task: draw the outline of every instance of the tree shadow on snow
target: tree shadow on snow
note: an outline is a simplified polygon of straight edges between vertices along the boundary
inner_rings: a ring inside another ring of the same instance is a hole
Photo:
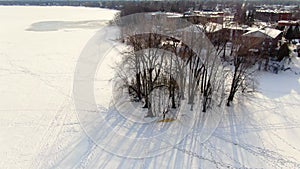
[[[268,72],[262,72],[259,79],[259,85],[258,90],[265,96],[271,99],[274,99],[282,97],[290,94],[294,92],[300,94],[300,68],[296,65],[298,64],[294,64],[289,67],[291,68],[284,71],[281,71],[277,74],[272,73]],[[298,62],[296,59],[294,63]]]
[[[254,97],[240,97],[238,101],[226,110],[221,123],[213,135],[213,136],[208,142],[213,153],[221,157],[220,159],[229,161],[232,166],[238,168],[245,168],[249,167],[260,168],[287,168],[299,165],[293,158],[285,155],[278,149],[276,144],[272,141],[274,137],[272,133],[278,128],[272,121],[268,121],[269,113],[276,109],[276,103],[271,104],[271,103],[266,104],[267,100],[263,101],[259,101]],[[284,120],[287,120],[285,116],[283,116]]]

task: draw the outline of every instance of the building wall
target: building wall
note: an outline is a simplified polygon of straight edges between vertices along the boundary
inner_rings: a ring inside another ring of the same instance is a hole
[[[262,42],[258,44],[255,48],[259,50],[259,54],[263,57],[273,57],[277,56],[278,52],[278,48],[279,44],[278,43],[281,38],[281,35],[279,35],[279,36],[273,39],[274,38],[261,38]]]
[[[185,18],[190,22],[194,24],[205,24],[211,22],[216,23],[223,24],[223,18],[225,17],[221,16],[203,16],[195,15],[191,15],[190,16],[186,16],[182,17]]]
[[[261,20],[262,21],[267,22],[271,21],[272,22],[276,22],[280,20],[291,20],[292,18],[292,13],[282,12],[258,12],[258,10],[255,14],[255,19]]]

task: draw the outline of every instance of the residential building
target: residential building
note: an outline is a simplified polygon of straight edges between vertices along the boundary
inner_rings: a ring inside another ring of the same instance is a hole
[[[282,37],[282,31],[276,29],[270,28],[260,28],[262,29],[257,29],[247,32],[242,35],[244,39],[245,38],[246,38],[250,41],[257,40],[258,38],[261,42],[256,46],[252,48],[258,50],[258,51],[263,58],[272,57],[278,56],[277,55],[278,51],[279,41]]]
[[[216,23],[223,24],[224,17],[224,13],[223,12],[205,11],[188,11],[190,12],[186,12],[183,14],[183,18],[185,18],[190,22],[194,24],[205,24],[211,22]]]
[[[254,19],[259,20],[265,22],[276,22],[280,20],[291,20],[292,18],[292,12],[290,11],[275,10],[271,9],[263,10],[259,9],[255,11]]]

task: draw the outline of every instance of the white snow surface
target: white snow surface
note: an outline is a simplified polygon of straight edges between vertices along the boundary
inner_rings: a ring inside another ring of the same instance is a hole
[[[160,155],[144,158],[127,158],[104,150],[101,146],[97,146],[85,133],[80,124],[73,102],[72,91],[74,72],[78,57],[89,39],[112,18],[116,11],[104,9],[76,7],[24,7],[14,6],[8,7],[0,6],[0,91],[1,95],[0,108],[0,169],[7,169],[66,169],[71,168],[110,169],[114,168],[123,169],[135,169],[204,168],[264,168],[268,169],[285,168],[300,168],[300,59],[294,57],[290,65],[291,69],[277,73],[259,72],[258,79],[259,83],[258,92],[247,96],[239,95],[232,107],[225,107],[223,116],[220,123],[209,139],[203,143],[199,141],[201,133],[197,132],[197,128],[186,137],[178,144],[172,145],[171,149]],[[105,136],[111,132],[122,129],[123,125],[122,117],[112,115],[105,117],[114,125],[112,131],[102,130],[101,125],[95,133],[112,148],[128,151],[136,147],[132,144],[127,144],[126,140],[113,139],[108,141]],[[96,79],[102,73],[107,80],[101,83],[109,86],[95,86],[95,97],[101,99],[110,98],[108,73],[102,70],[97,72]],[[138,135],[141,129],[131,123],[125,130],[128,135]],[[149,146],[160,146],[161,142],[150,142]],[[118,52],[114,50],[109,55],[113,56]],[[210,120],[204,123],[211,124]],[[195,123],[200,126],[204,124]]]

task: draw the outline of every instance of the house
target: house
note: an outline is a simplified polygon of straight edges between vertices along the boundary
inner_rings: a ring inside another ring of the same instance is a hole
[[[271,9],[259,9],[255,11],[254,19],[259,20],[265,22],[278,22],[280,20],[291,20],[292,18],[292,12],[290,11],[275,10]]]
[[[206,24],[212,22],[212,23],[216,23],[223,24],[224,17],[224,13],[223,12],[205,11],[188,11],[190,12],[186,12],[183,14],[183,18],[187,19],[190,22],[194,24]]]
[[[250,41],[257,40],[258,38],[261,42],[256,46],[252,48],[257,49],[261,56],[264,58],[272,57],[277,56],[278,44],[279,41],[282,37],[282,31],[276,29],[270,28],[260,28],[262,29],[258,29],[252,30],[243,34],[242,36]]]
[[[295,26],[299,25],[300,21],[286,20],[281,20],[277,22],[277,26],[280,27],[284,27]]]
[[[242,25],[232,24],[230,25],[226,25],[224,28],[229,41],[233,41],[234,39],[239,38],[245,33],[250,31],[253,30],[257,29],[257,28],[246,26],[248,25]]]

